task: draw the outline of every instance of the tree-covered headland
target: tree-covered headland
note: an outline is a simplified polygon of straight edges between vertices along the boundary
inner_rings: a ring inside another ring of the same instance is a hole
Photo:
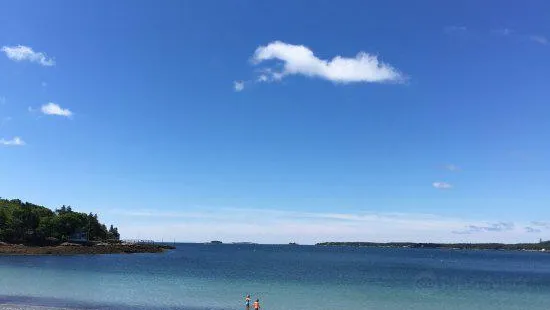
[[[96,214],[90,213],[74,212],[70,206],[62,206],[60,209],[52,210],[46,207],[26,202],[16,199],[9,200],[0,198],[0,241],[11,243],[34,245],[46,245],[59,242],[66,241],[77,238],[81,240],[98,241],[119,240],[120,236],[116,227],[110,226],[109,228],[104,224],[100,223]]]

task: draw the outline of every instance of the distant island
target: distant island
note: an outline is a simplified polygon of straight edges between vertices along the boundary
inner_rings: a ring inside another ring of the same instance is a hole
[[[516,251],[520,250],[525,251],[539,251],[543,252],[550,251],[550,241],[542,241],[538,243],[523,243],[513,244],[491,243],[421,243],[399,242],[378,243],[374,242],[325,242],[315,244],[318,246],[338,246],[361,247],[374,247],[397,248],[411,248],[446,249],[475,250],[501,250]]]
[[[38,205],[16,199],[9,200],[0,198],[0,254],[38,255],[43,254],[59,255],[66,254],[103,254],[126,253],[148,253],[161,252],[168,248],[174,248],[166,245],[145,244],[133,242],[127,243],[120,241],[120,235],[117,228],[112,225],[108,228],[105,224],[99,223],[97,214],[76,212],[69,206],[63,206],[58,209],[54,210]]]

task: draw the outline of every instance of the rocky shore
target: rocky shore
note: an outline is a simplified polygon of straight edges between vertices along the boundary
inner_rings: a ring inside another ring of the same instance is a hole
[[[144,253],[161,253],[168,249],[174,249],[175,247],[167,245],[149,244],[109,244],[87,245],[83,245],[66,243],[61,245],[53,246],[31,246],[0,243],[0,255],[68,255],[103,254],[121,254]]]

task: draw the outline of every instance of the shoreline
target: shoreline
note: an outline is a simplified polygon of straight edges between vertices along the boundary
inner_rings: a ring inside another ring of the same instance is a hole
[[[33,246],[10,244],[0,244],[0,256],[17,255],[93,255],[116,254],[152,253],[160,253],[170,249],[175,249],[175,247],[168,245],[146,244],[120,244],[98,245],[79,245],[75,244],[51,246]]]
[[[547,242],[533,243],[503,244],[504,243],[421,243],[399,242],[378,243],[376,242],[324,242],[315,244],[315,246],[344,247],[362,247],[385,248],[404,248],[427,249],[437,249],[460,250],[489,250],[512,251],[544,252],[550,253],[550,242],[546,241]]]

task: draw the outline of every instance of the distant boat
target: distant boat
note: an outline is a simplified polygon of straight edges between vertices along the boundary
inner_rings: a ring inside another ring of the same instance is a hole
[[[294,242],[290,242],[289,245],[295,245],[293,246],[300,245]]]
[[[222,241],[214,240],[215,241],[211,241],[208,243],[206,244],[223,244],[223,242]]]

